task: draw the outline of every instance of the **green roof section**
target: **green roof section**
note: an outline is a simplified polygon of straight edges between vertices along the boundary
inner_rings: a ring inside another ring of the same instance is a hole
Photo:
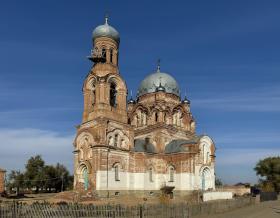
[[[154,145],[147,140],[143,139],[136,139],[134,142],[134,151],[137,152],[155,153],[156,153],[156,151]]]

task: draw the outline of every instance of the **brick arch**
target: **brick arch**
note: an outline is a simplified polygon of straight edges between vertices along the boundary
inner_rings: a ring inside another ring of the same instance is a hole
[[[117,91],[123,90],[121,91],[127,90],[125,82],[118,76],[114,74],[109,74],[106,79],[106,81],[108,84],[113,83],[117,86],[116,87]]]
[[[88,161],[84,161],[82,162],[81,162],[76,170],[77,179],[76,184],[79,187],[85,190],[87,190],[92,186],[90,177],[92,168],[90,163]]]
[[[107,139],[106,137],[107,143],[108,145],[113,146],[117,146],[118,148],[125,149],[129,149],[129,138],[122,130],[118,129],[115,129],[107,133]],[[118,135],[118,138],[116,139],[115,135]],[[118,140],[116,143],[115,140]]]
[[[133,114],[138,110],[140,109],[141,110],[147,113],[148,115],[150,111],[149,108],[148,108],[141,104],[138,104],[131,112],[131,114]]]
[[[83,139],[84,140],[86,138],[88,139],[89,145],[93,145],[94,143],[94,139],[92,134],[86,131],[83,132],[78,135],[77,136],[75,140],[76,144],[77,148]]]
[[[93,90],[93,89],[96,85],[97,81],[97,77],[95,75],[91,75],[87,80],[84,85],[84,88],[88,90]]]

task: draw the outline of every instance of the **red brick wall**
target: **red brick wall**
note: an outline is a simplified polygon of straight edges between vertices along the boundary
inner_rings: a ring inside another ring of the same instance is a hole
[[[0,193],[3,193],[5,190],[5,172],[4,171],[0,171]]]

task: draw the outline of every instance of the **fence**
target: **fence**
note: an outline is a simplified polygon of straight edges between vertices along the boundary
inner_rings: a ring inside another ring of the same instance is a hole
[[[230,200],[216,201],[211,201],[195,205],[191,205],[189,208],[189,217],[192,217],[197,215],[206,214],[214,214],[221,213],[232,210],[238,208],[251,205],[255,203],[255,198],[251,197],[242,197],[234,199]]]
[[[276,200],[278,199],[278,195],[277,192],[261,192],[260,195],[260,200],[261,202],[266,201]]]
[[[92,205],[70,204],[59,204],[39,203],[35,203],[31,205],[24,204],[15,202],[7,204],[0,204],[0,218],[47,218],[51,217],[56,218],[75,218],[79,217],[86,218],[92,217],[93,218],[190,218],[196,215],[205,214],[213,214],[222,212],[252,204],[254,201],[250,198],[240,198],[238,199],[222,201],[208,202],[196,205],[189,205],[185,203],[177,204],[170,204],[140,205],[134,206],[112,205]]]

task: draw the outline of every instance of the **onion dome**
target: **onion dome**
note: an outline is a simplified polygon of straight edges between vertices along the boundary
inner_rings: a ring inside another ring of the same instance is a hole
[[[135,102],[131,97],[128,102],[128,104],[134,104]]]
[[[180,91],[179,86],[175,79],[170,75],[166,73],[160,71],[160,67],[159,65],[157,71],[147,76],[140,84],[137,95],[139,97],[146,94],[151,93],[153,93],[159,91],[164,91],[164,92],[173,94],[179,97],[180,97]]]
[[[108,24],[108,18],[106,15],[105,19],[105,23],[104,25],[100,25],[95,28],[92,34],[92,36],[93,40],[94,40],[100,37],[107,37],[112,39],[118,43],[120,42],[120,37],[118,31],[113,27]]]
[[[190,100],[188,100],[186,96],[185,97],[182,101],[182,103],[190,105],[188,104],[190,104]]]
[[[131,89],[130,95],[130,99],[128,100],[128,104],[134,104],[135,103],[135,99],[134,101],[132,91]]]
[[[158,91],[162,91],[165,92],[165,87],[163,86],[162,85],[160,80],[160,83],[158,87],[156,89],[157,93]]]

